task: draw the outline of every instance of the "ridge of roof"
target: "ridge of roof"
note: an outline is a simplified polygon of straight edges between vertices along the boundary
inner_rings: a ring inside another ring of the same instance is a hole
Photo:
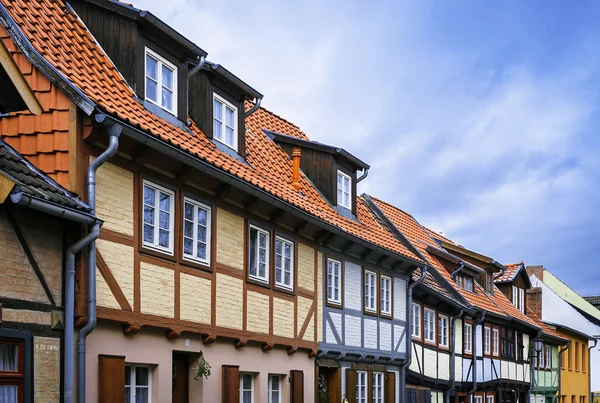
[[[512,282],[520,272],[522,270],[525,268],[524,262],[522,261],[519,263],[515,263],[505,264],[505,271],[498,277],[494,279],[494,283],[498,284],[508,282]]]

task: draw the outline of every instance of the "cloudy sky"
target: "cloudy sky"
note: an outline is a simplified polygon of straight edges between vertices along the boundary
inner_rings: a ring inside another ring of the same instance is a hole
[[[600,86],[600,2],[529,1],[321,1],[292,2],[262,1],[136,0],[134,6],[150,10],[207,51],[211,61],[220,63],[266,95],[263,105],[300,126],[314,140],[342,146],[372,165],[368,179],[358,189],[389,201],[415,216],[420,222],[473,249],[506,263],[524,260],[528,264],[542,264],[583,295],[600,295],[598,270],[600,230],[599,92]]]

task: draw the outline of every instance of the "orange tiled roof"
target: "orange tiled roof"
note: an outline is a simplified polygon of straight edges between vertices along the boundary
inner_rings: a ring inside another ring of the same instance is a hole
[[[361,203],[357,203],[357,215],[358,221],[341,216],[311,185],[305,177],[301,177],[301,193],[295,191],[291,184],[292,163],[288,156],[262,132],[263,128],[306,139],[306,135],[297,127],[263,108],[259,109],[246,120],[248,164],[242,162],[221,151],[193,124],[191,134],[158,117],[147,110],[137,101],[133,92],[111,61],[94,39],[83,23],[73,11],[65,12],[64,2],[60,0],[0,0],[25,36],[39,53],[68,80],[78,88],[103,111],[208,163],[239,178],[308,213],[355,236],[413,260],[421,262],[420,258],[410,251],[391,234],[377,223],[369,209]]]
[[[507,264],[505,265],[506,269],[502,276],[498,277],[495,281],[497,283],[506,282],[514,280],[515,277],[517,273],[524,264],[523,260],[522,262],[514,264]]]
[[[427,227],[423,227],[433,239],[439,239],[449,243],[456,244],[455,242],[441,234],[432,230]]]

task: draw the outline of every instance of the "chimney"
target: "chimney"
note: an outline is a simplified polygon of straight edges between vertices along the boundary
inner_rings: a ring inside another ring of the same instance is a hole
[[[530,276],[534,275],[541,281],[543,281],[543,275],[544,269],[543,265],[536,265],[534,266],[526,266],[526,270],[529,277]]]
[[[296,191],[300,191],[299,173],[300,169],[300,165],[301,149],[298,147],[294,147],[292,154],[293,167],[292,180],[292,185]]]
[[[531,309],[534,314],[541,320],[542,318],[542,291],[541,287],[533,287],[527,291],[527,305],[529,309]]]

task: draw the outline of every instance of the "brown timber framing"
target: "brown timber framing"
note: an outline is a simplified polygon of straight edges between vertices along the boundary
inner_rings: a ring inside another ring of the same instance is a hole
[[[134,296],[133,307],[127,307],[127,300],[118,296],[120,289],[109,286],[122,309],[98,307],[98,319],[121,323],[126,334],[135,334],[144,326],[164,329],[167,337],[176,338],[184,331],[200,333],[205,343],[211,343],[218,337],[233,340],[236,347],[240,348],[251,342],[262,344],[267,351],[276,346],[286,347],[291,355],[299,349],[307,351],[314,357],[318,346],[317,337],[317,295],[318,245],[310,239],[297,233],[292,229],[243,209],[243,204],[236,205],[227,200],[178,180],[148,166],[133,162],[121,153],[110,162],[133,173],[133,236],[106,229],[101,230],[100,239],[133,247],[134,261]],[[144,249],[141,243],[141,195],[144,178],[174,191],[175,201],[174,254],[170,255]],[[211,253],[209,266],[183,261],[182,256],[181,215],[183,199],[186,195],[211,206]],[[174,292],[174,318],[162,317],[141,312],[141,263],[148,263],[173,270]],[[217,261],[217,208],[244,218],[245,225],[244,238],[244,271],[240,270]],[[180,280],[181,272],[211,280],[211,313],[210,324],[197,323],[180,319]],[[243,280],[243,321],[242,330],[216,326],[216,274],[222,274]],[[254,223],[271,233],[269,287],[247,281],[248,222]],[[276,235],[294,242],[293,291],[283,289],[275,286],[274,259]],[[248,290],[269,295],[269,335],[247,331],[247,294]],[[294,303],[294,333],[292,338],[273,335],[273,298],[279,298]],[[312,270],[314,281],[312,289],[298,288],[299,267],[298,260],[299,241],[314,250],[314,266]],[[306,317],[301,318],[302,322],[298,323],[298,296],[310,299],[312,303]],[[101,150],[93,145],[85,144],[86,160],[91,156],[97,156]],[[311,320],[314,331],[312,342],[303,340]],[[281,214],[275,214],[271,217],[280,223]],[[103,276],[107,273],[108,266],[101,269]]]

